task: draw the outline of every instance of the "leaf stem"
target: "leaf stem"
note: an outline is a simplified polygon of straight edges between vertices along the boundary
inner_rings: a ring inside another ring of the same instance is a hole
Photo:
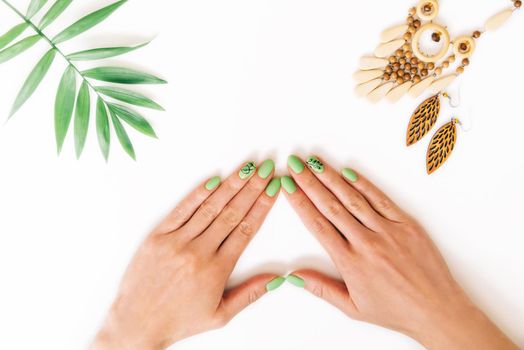
[[[47,37],[38,26],[34,24],[31,20],[24,15],[16,8],[6,0],[0,0],[19,16],[23,20],[40,36],[61,56],[62,56],[65,61],[80,75],[83,80],[93,91],[107,106],[107,102],[105,100],[98,92],[90,82],[83,74],[61,50],[54,44],[52,40]]]

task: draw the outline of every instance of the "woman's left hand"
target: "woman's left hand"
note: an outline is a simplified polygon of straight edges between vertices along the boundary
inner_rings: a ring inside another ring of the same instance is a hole
[[[280,188],[280,179],[272,179],[275,164],[268,159],[257,170],[255,164],[250,162],[239,168],[220,185],[220,178],[214,177],[200,185],[182,201],[146,239],[139,248],[124,277],[118,294],[105,323],[96,338],[92,349],[146,349],[151,350],[164,349],[182,339],[205,331],[223,326],[239,312],[264,294],[282,284],[284,279],[273,274],[258,275],[233,289],[226,291],[226,283],[237,261],[251,239],[258,230],[275,201]]]

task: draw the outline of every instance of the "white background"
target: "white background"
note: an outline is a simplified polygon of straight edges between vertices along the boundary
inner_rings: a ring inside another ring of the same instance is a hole
[[[208,0],[130,1],[97,28],[61,46],[66,52],[106,45],[131,45],[155,38],[149,47],[103,63],[144,69],[170,81],[167,86],[136,87],[166,106],[167,113],[144,111],[157,131],[160,140],[151,139],[130,130],[139,161],[131,161],[118,145],[114,134],[109,164],[101,157],[92,127],[82,160],[75,160],[71,133],[60,157],[56,156],[53,129],[54,94],[65,63],[58,57],[40,88],[14,118],[0,128],[0,349],[86,349],[100,324],[116,290],[120,276],[139,242],[170,208],[195,185],[208,176],[227,173],[244,160],[274,157],[280,174],[285,173],[285,160],[290,151],[305,156],[315,152],[338,167],[349,165],[366,174],[423,223],[442,250],[456,276],[477,303],[519,344],[524,346],[524,231],[522,221],[524,189],[522,59],[523,55],[524,13],[519,12],[500,31],[483,36],[465,74],[450,90],[461,90],[462,102],[460,110],[444,109],[439,126],[455,114],[474,126],[469,132],[459,131],[458,146],[448,163],[431,178],[425,174],[425,148],[430,138],[407,150],[404,145],[405,129],[411,113],[421,99],[373,105],[354,97],[352,76],[360,56],[373,50],[383,29],[402,21],[415,1]],[[379,349],[421,349],[414,341],[393,332],[346,319],[341,313],[301,290],[286,285],[249,308],[223,329],[188,339],[173,348],[178,349]],[[282,197],[235,270],[232,284],[258,271],[285,273],[297,267],[312,267],[335,274],[332,264]],[[469,33],[510,1],[441,1],[441,18],[453,35]],[[22,81],[48,47],[42,41],[29,51],[0,67],[0,115],[6,118]],[[77,1],[46,31],[52,35],[85,14],[111,2],[106,0]],[[0,33],[19,22],[12,12],[0,2]],[[28,1],[20,0],[12,2],[25,11]]]

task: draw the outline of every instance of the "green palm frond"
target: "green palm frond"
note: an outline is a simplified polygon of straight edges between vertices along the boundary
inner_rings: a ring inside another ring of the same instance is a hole
[[[69,6],[73,0],[55,0],[36,25],[32,20],[46,5],[49,0],[30,0],[25,15],[6,0],[0,0],[17,15],[21,18],[22,23],[16,25],[0,36],[0,64],[9,61],[30,48],[43,39],[51,48],[37,63],[26,79],[13,104],[9,118],[15,114],[33,94],[46,75],[57,55],[66,61],[68,65],[61,78],[56,95],[54,120],[57,151],[61,152],[66,136],[73,120],[74,143],[77,159],[82,155],[88,132],[91,112],[91,91],[96,99],[95,120],[98,143],[103,156],[107,160],[109,156],[111,125],[124,151],[135,160],[135,151],[123,123],[148,136],[156,138],[156,134],[148,121],[139,113],[127,105],[164,111],[161,106],[149,98],[137,92],[111,85],[96,86],[91,80],[115,84],[166,84],[165,80],[144,72],[122,67],[103,66],[82,70],[74,63],[80,61],[93,61],[122,55],[145,46],[148,42],[135,46],[105,47],[88,49],[67,54],[61,51],[58,45],[87,31],[103,21],[128,0],[120,0],[95,11],[81,18],[51,38],[42,31],[56,20]],[[16,41],[27,29],[32,29],[33,33]],[[77,87],[77,77],[80,77],[80,88]]]

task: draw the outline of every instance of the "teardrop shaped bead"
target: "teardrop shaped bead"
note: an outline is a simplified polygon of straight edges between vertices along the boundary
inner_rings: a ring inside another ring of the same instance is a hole
[[[386,43],[402,36],[406,33],[409,27],[407,24],[401,24],[403,25],[398,25],[387,29],[382,32],[381,35],[380,39],[382,43]]]
[[[456,79],[457,75],[455,74],[450,74],[435,80],[430,86],[430,90],[434,93],[438,93],[444,90],[445,89]]]
[[[389,55],[401,47],[405,42],[405,40],[401,39],[397,39],[380,45],[376,48],[374,52],[375,56],[382,58],[388,57]]]
[[[377,78],[381,77],[384,73],[382,70],[361,70],[356,72],[353,76],[357,84],[359,84],[364,83]]]
[[[378,78],[359,85],[355,88],[355,93],[359,96],[365,96],[380,85],[383,81],[382,78]]]
[[[413,85],[408,92],[410,96],[416,98],[420,96],[433,82],[436,78],[434,76],[430,76]]]
[[[508,9],[504,10],[494,15],[487,20],[485,24],[485,29],[488,31],[494,31],[501,27],[505,22],[509,19],[513,12],[513,11],[512,7]]]
[[[383,58],[374,57],[366,56],[367,57],[363,57],[360,59],[360,63],[359,65],[361,70],[368,70],[386,67],[389,63],[389,61]]]
[[[411,87],[413,83],[411,81],[407,81],[402,84],[398,86],[397,86],[389,91],[386,96],[387,100],[392,103],[397,102],[402,97],[406,94]]]
[[[393,88],[394,84],[393,82],[388,82],[378,87],[372,91],[367,95],[368,100],[372,103],[376,103],[383,99],[386,94]]]

